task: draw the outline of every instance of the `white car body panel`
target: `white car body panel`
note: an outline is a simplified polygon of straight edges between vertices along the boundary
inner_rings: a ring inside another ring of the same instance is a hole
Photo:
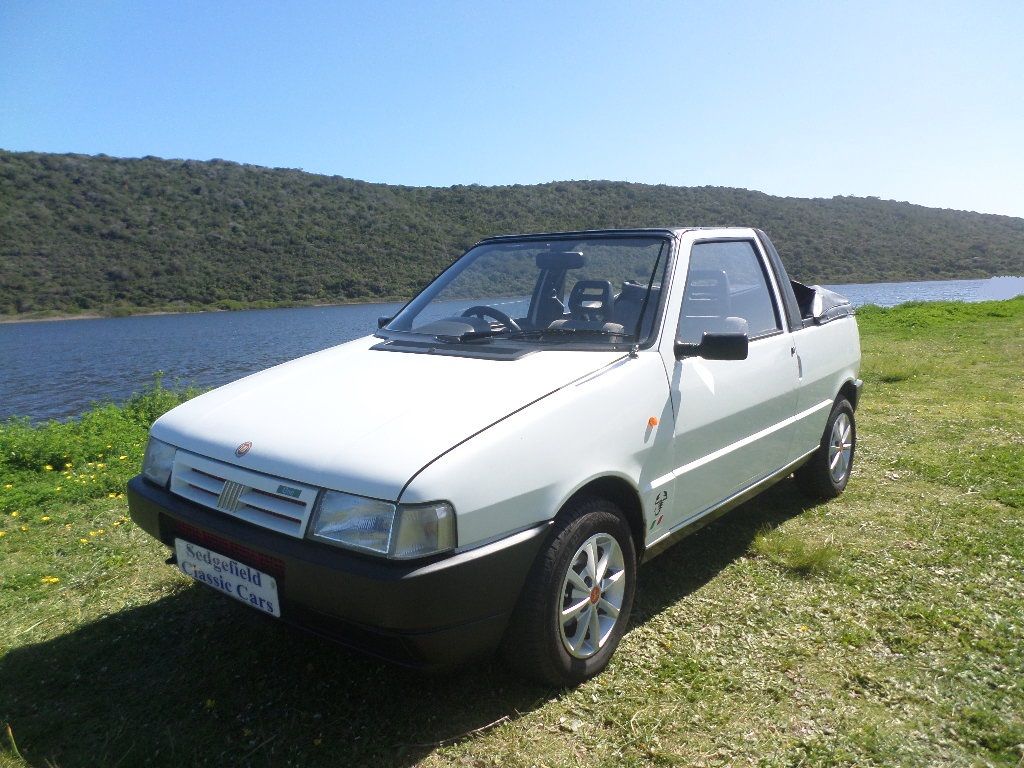
[[[747,361],[721,361],[690,358],[675,362],[672,391],[678,413],[674,446],[674,468],[671,478],[658,478],[673,489],[675,523],[689,519],[786,463],[793,430],[786,427],[766,432],[792,414],[797,401],[796,365],[790,354],[790,341],[785,334],[751,342]],[[755,440],[746,439],[758,433],[765,433]]]
[[[797,410],[802,413],[817,403],[824,401],[831,402],[844,383],[857,378],[860,364],[860,346],[858,326],[852,316],[820,326],[810,326],[794,335],[801,373],[801,382]],[[828,415],[828,409],[808,415],[802,419],[794,431],[794,439],[800,449],[811,450],[818,444]]]
[[[459,542],[470,546],[551,518],[556,510],[581,487],[598,476],[625,479],[633,489],[649,486],[651,478],[669,468],[672,431],[672,417],[666,380],[659,354],[649,350],[634,357],[625,356],[596,373],[513,415],[441,457],[413,479],[402,498],[402,502],[417,502],[440,498],[451,502],[459,512]],[[641,498],[648,522],[651,518],[656,492],[647,491]],[[651,416],[660,421],[656,427],[649,426]],[[566,353],[587,356],[593,352]]]

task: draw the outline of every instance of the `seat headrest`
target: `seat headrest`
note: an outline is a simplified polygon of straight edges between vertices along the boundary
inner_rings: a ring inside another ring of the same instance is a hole
[[[573,318],[594,321],[605,321],[611,319],[613,295],[611,282],[606,280],[580,280],[575,283],[568,298],[568,306]]]

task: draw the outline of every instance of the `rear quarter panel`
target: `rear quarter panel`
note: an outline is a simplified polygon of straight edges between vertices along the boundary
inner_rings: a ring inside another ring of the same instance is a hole
[[[797,454],[813,450],[819,444],[832,403],[845,383],[856,379],[859,373],[861,357],[858,326],[853,315],[821,325],[810,326],[795,333],[794,337],[802,368],[802,375],[798,411],[802,413],[817,408],[800,421],[795,435]]]

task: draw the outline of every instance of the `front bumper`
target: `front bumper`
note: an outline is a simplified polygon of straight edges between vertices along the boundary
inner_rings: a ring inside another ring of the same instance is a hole
[[[546,523],[484,546],[429,562],[396,562],[355,554],[323,543],[285,536],[200,506],[154,486],[138,476],[127,485],[130,516],[142,529],[172,548],[176,537],[188,540],[270,574],[277,580],[282,619],[373,655],[410,666],[444,668],[491,653],[497,646],[548,528]]]

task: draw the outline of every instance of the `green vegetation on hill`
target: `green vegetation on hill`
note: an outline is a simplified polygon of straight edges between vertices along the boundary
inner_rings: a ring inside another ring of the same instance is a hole
[[[407,298],[470,244],[490,234],[589,228],[679,225],[735,225],[763,227],[774,239],[794,277],[811,282],[853,282],[971,277],[1024,273],[1024,219],[929,208],[871,198],[798,199],[776,197],[740,189],[709,187],[673,187],[602,181],[560,182],[528,186],[420,188],[387,185],[216,160],[208,162],[0,152],[0,315],[199,309]]]
[[[643,567],[632,624],[608,670],[574,691],[560,692],[529,686],[488,664],[459,675],[425,678],[376,662],[267,618],[190,580],[162,563],[168,552],[127,519],[123,485],[140,465],[148,423],[183,397],[157,387],[121,407],[103,406],[68,424],[0,423],[0,766],[256,765],[505,766],[992,766],[1019,767],[1024,753],[1024,645],[1020,642],[1024,609],[1024,373],[1024,297],[1007,302],[922,304],[860,311],[866,385],[857,414],[859,440],[853,479],[844,495],[826,504],[810,504],[786,480]]]

